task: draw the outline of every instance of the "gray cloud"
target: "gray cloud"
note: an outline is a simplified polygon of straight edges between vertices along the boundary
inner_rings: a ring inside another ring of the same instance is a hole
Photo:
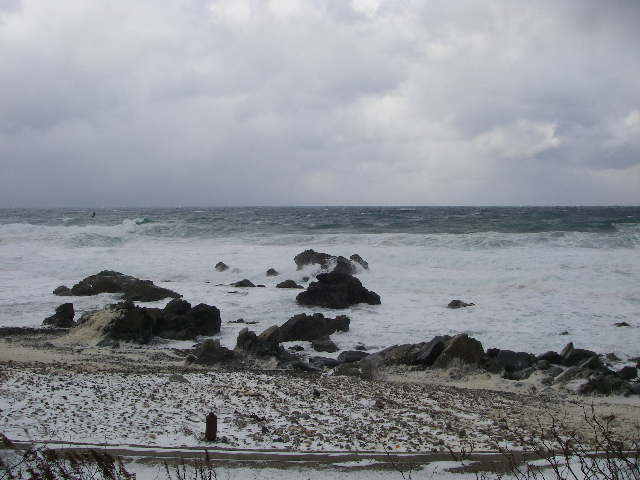
[[[149,0],[107,2],[15,0],[0,0],[0,205],[192,205],[342,203],[534,204],[549,203],[640,203],[640,53],[637,48],[640,5],[635,1],[539,1],[529,5],[502,0],[448,2],[362,0],[342,1],[172,0],[160,3]]]

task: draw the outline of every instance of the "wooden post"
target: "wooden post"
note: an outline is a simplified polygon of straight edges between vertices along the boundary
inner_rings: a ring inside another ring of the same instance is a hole
[[[212,412],[207,415],[206,419],[206,423],[205,440],[208,441],[215,441],[217,436],[217,416]]]

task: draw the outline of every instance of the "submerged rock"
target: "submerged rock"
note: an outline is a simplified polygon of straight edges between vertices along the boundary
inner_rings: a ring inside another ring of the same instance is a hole
[[[123,299],[127,301],[137,301],[144,302],[161,300],[165,298],[179,298],[181,295],[171,290],[156,286],[149,280],[143,280],[117,272],[105,270],[93,275],[87,277],[76,284],[70,289],[63,286],[57,288],[53,291],[56,295],[71,296],[87,296],[96,295],[102,293],[123,293]]]
[[[321,274],[317,276],[317,281],[310,284],[306,291],[300,293],[296,298],[297,304],[309,306],[318,306],[337,309],[344,308],[360,303],[365,303],[373,305],[377,305],[381,303],[380,297],[377,293],[370,291],[363,287],[361,282],[350,274],[332,273]]]
[[[487,356],[490,358],[486,369],[495,373],[505,372],[509,377],[512,372],[515,372],[530,368],[536,363],[536,357],[532,354],[525,352],[516,352],[508,350],[494,349],[487,350]]]
[[[214,268],[216,271],[221,272],[228,270],[230,268],[223,262],[221,261],[217,263]]]
[[[273,276],[278,276],[279,274],[279,272],[273,268],[269,268],[266,272],[266,276],[270,277]]]
[[[74,308],[72,303],[65,303],[58,306],[55,311],[54,315],[47,317],[41,324],[60,328],[69,328],[75,326],[74,317],[75,313]]]
[[[239,333],[237,338],[235,351],[258,356],[274,356],[279,358],[284,357],[288,357],[283,348],[279,344],[280,340],[278,331],[278,327],[274,325],[265,330],[259,335],[247,328],[242,329]]]
[[[282,282],[281,282],[276,285],[277,288],[300,289],[304,289],[305,288],[301,285],[297,284],[294,280],[286,280]]]
[[[474,304],[476,303],[466,303],[461,300],[457,299],[455,299],[450,302],[447,306],[448,308],[455,309],[467,307],[476,305]]]
[[[256,285],[251,282],[251,281],[247,279],[243,279],[243,280],[238,281],[231,284],[231,286],[238,288],[251,287],[256,287]]]

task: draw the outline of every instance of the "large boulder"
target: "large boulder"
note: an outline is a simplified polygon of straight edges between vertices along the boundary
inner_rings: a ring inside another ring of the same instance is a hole
[[[328,336],[318,339],[312,340],[312,347],[314,351],[318,352],[322,352],[333,353],[339,350],[337,346]]]
[[[221,323],[220,310],[214,306],[203,304],[199,304],[192,308],[188,302],[185,302],[178,307],[175,300],[167,305],[162,311],[156,311],[152,312],[156,315],[156,324],[154,330],[154,335],[160,337],[181,340],[195,339],[198,336],[213,336],[220,331]],[[177,309],[179,313],[174,313]]]
[[[487,352],[489,359],[487,366],[487,370],[496,373],[504,372],[508,374],[530,368],[536,363],[536,357],[532,354],[525,352],[515,352],[510,350],[492,349],[488,349]]]
[[[435,361],[445,348],[446,343],[452,337],[446,336],[437,336],[428,342],[423,342],[415,344],[408,344],[391,346],[373,354],[371,358],[377,360],[382,365],[420,365],[424,367],[431,367]]]
[[[356,273],[356,269],[355,264],[348,259],[342,256],[338,256],[333,259],[332,263],[334,266],[331,272],[352,275]]]
[[[561,352],[560,355],[562,359],[562,364],[566,366],[575,366],[579,364],[592,357],[597,357],[597,353],[589,350],[583,349],[576,349],[571,341],[569,344],[567,344]]]
[[[239,333],[237,338],[235,350],[245,354],[249,354],[261,357],[265,356],[288,357],[284,350],[279,344],[279,328],[275,325],[265,330],[259,335],[245,327]]]
[[[199,364],[210,365],[234,360],[238,358],[237,354],[231,350],[221,346],[219,340],[207,339],[196,347],[193,363]]]
[[[609,395],[615,393],[625,394],[626,393],[631,392],[631,387],[625,380],[615,375],[596,373],[590,376],[587,382],[581,385],[578,389],[578,393],[585,395],[596,393],[604,395]]]
[[[435,361],[433,366],[439,368],[448,368],[452,363],[457,362],[467,365],[478,366],[484,362],[485,358],[484,350],[481,343],[477,340],[465,334],[459,334],[447,341],[444,349]]]
[[[297,304],[308,306],[317,306],[336,309],[345,308],[360,303],[365,303],[373,305],[377,305],[381,303],[380,297],[377,293],[367,290],[358,279],[349,274],[337,273],[332,272],[318,275],[317,282],[312,282],[305,291],[298,294],[296,298]]]
[[[74,317],[74,308],[72,303],[65,303],[58,306],[55,311],[54,315],[48,317],[43,321],[43,325],[61,328],[69,328],[75,326]]]
[[[294,261],[296,264],[298,270],[300,270],[304,267],[308,265],[319,265],[323,268],[328,268],[330,262],[334,257],[328,253],[317,252],[312,249],[308,249],[298,254],[294,257]]]
[[[538,361],[546,361],[552,364],[562,364],[562,357],[557,352],[553,351],[548,351],[542,354],[541,354],[536,357]]]
[[[179,298],[181,295],[173,291],[154,285],[152,281],[148,280],[143,280],[127,275],[118,272],[105,270],[85,278],[76,284],[70,289],[63,286],[57,288],[53,291],[56,295],[69,296],[89,296],[104,293],[122,293],[124,301],[138,301],[142,302],[157,301],[166,298]]]
[[[282,342],[295,341],[311,341],[329,336],[337,331],[345,332],[349,330],[350,321],[349,317],[342,315],[334,318],[326,317],[320,313],[316,313],[312,315],[299,314],[292,317],[279,328],[279,340]]]

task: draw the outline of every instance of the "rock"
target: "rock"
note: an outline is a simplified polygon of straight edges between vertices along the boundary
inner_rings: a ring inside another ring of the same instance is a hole
[[[560,332],[559,335],[561,336],[565,336],[569,335],[569,332],[565,330],[565,331]]]
[[[182,375],[176,374],[172,374],[167,378],[168,382],[182,383],[186,383],[186,384],[190,383],[189,380]]]
[[[350,321],[349,317],[343,315],[333,318],[325,317],[320,312],[312,315],[302,314],[295,315],[282,325],[279,330],[280,338],[281,343],[295,340],[302,341],[310,341],[328,336],[338,331],[345,332],[349,330]]]
[[[278,326],[272,326],[263,332],[258,336],[256,333],[245,328],[240,331],[238,335],[235,350],[258,356],[274,356],[278,358],[285,357],[284,350],[279,344]]]
[[[638,371],[637,367],[630,366],[626,366],[617,372],[616,372],[619,377],[625,380],[631,380],[637,377],[638,375]]]
[[[578,364],[578,367],[581,368],[596,370],[604,368],[604,366],[598,356],[590,356]]]
[[[616,327],[628,327],[631,325],[624,321],[622,322],[618,322],[613,325]]]
[[[547,370],[547,374],[551,377],[554,378],[561,374],[564,370],[560,367],[556,366],[552,366]]]
[[[502,375],[502,378],[510,380],[518,380],[516,381],[524,380],[530,377],[532,373],[536,371],[536,367],[529,367],[524,369],[515,371],[513,370],[505,369]]]
[[[605,357],[608,361],[613,362],[620,362],[621,360],[614,352],[610,352],[605,355]]]
[[[43,321],[43,325],[47,325],[59,328],[69,328],[75,326],[76,324],[73,319],[75,314],[73,304],[71,303],[65,303],[58,306],[55,311],[54,315],[48,317]]]
[[[191,304],[185,300],[179,299],[173,299],[163,308],[164,312],[176,315],[183,315],[191,310]]]
[[[575,349],[573,343],[568,343],[564,348],[560,354],[562,358],[562,364],[566,366],[575,366],[581,363],[585,360],[591,357],[597,357],[596,353],[592,351],[583,349]]]
[[[346,258],[342,256],[338,256],[331,262],[335,264],[331,272],[333,273],[337,273],[349,275],[352,275],[356,273],[356,267],[351,261]]]
[[[266,285],[262,284],[258,284],[257,286],[256,284],[256,287],[261,288],[266,288]]]
[[[286,280],[282,282],[281,282],[276,285],[277,288],[302,289],[304,289],[305,288],[301,285],[297,284],[295,281],[291,280]]]
[[[551,367],[551,365],[549,361],[545,360],[538,360],[536,363],[536,368],[539,370],[549,370]]]
[[[52,293],[55,295],[62,296],[70,296],[72,295],[71,291],[67,286],[63,285],[54,289]]]
[[[537,360],[543,360],[547,361],[552,364],[562,364],[562,358],[557,352],[553,351],[548,351],[536,357]]]
[[[220,261],[214,267],[216,271],[221,272],[228,270],[229,268],[225,263]]]
[[[579,366],[574,366],[567,369],[555,377],[553,383],[555,384],[568,382],[578,378],[587,378],[592,372],[591,370],[578,367]]]
[[[332,353],[338,351],[338,346],[328,337],[323,337],[325,338],[316,339],[312,341],[312,347],[314,351]]]
[[[364,358],[369,356],[369,353],[360,351],[342,351],[338,356],[337,360],[342,363],[347,363],[358,362]]]
[[[634,383],[630,384],[630,392],[637,395],[640,395],[640,383]]]
[[[354,347],[355,350],[364,351],[368,350],[368,348],[363,344],[359,344]]]
[[[306,283],[307,282],[310,280],[310,277],[306,276],[303,276],[302,279],[302,281]]]
[[[494,349],[487,350],[487,355],[490,360],[488,363],[488,370],[492,372],[497,373],[504,371],[509,375],[513,372],[521,371],[530,367],[536,362],[536,357],[530,353],[524,352],[516,352],[508,350]]]
[[[483,362],[485,355],[482,345],[478,340],[470,337],[466,334],[459,334],[447,341],[444,349],[432,365],[437,368],[447,368],[454,360],[467,365],[479,365]]]
[[[241,280],[231,284],[231,286],[238,288],[249,287],[256,287],[256,285],[251,282],[251,281],[247,279],[242,279],[244,280]]]
[[[320,368],[334,368],[342,363],[337,360],[332,358],[316,356],[309,359],[309,363],[314,366]]]
[[[300,360],[295,360],[287,363],[286,365],[289,369],[294,370],[313,373],[319,373],[321,370],[321,368],[307,362]]]
[[[207,339],[196,347],[195,358],[191,361],[198,364],[211,365],[231,361],[237,358],[236,354],[232,351],[226,348],[221,346],[219,340]]]
[[[448,341],[450,341],[452,337],[446,335],[444,336],[437,336],[428,342],[423,344],[417,349],[413,349],[413,358],[409,358],[409,364],[414,364],[421,365],[425,367],[431,367],[444,350]]]
[[[361,266],[364,270],[368,270],[369,269],[369,265],[367,261],[362,258],[359,254],[352,254],[349,258],[351,261]]]
[[[134,277],[117,272],[105,270],[90,276],[82,280],[71,288],[68,293],[63,293],[64,295],[83,296],[89,296],[104,293],[123,293],[123,299],[126,301],[137,301],[144,302],[161,300],[165,298],[180,298],[181,295],[171,290],[156,286],[150,280],[141,280]]]
[[[304,266],[317,264],[324,268],[328,268],[329,263],[333,256],[325,253],[316,252],[312,249],[308,249],[300,253],[294,257],[294,261],[296,264],[298,270],[301,270]]]
[[[629,384],[617,376],[604,374],[595,374],[590,377],[588,381],[580,386],[577,392],[584,395],[586,394],[597,393],[607,395],[614,393],[626,393],[631,391]]]
[[[317,282],[313,282],[308,286],[306,290],[297,295],[296,300],[298,304],[308,306],[318,306],[337,309],[344,308],[360,303],[366,303],[372,305],[377,305],[381,303],[379,295],[364,288],[359,280],[351,275],[331,272],[331,273],[321,274],[317,276]]]
[[[448,308],[455,309],[472,306],[476,305],[473,303],[466,303],[460,300],[456,299],[457,300],[452,300],[447,306]]]
[[[444,348],[446,344],[452,337],[448,336],[436,336],[431,341],[414,344],[395,345],[384,349],[371,355],[370,359],[374,359],[382,365],[420,365],[424,367],[431,367]]]
[[[304,347],[300,345],[294,345],[288,348],[288,349],[292,351],[304,351]]]
[[[269,268],[266,272],[266,276],[270,277],[274,276],[278,276],[279,274],[279,272],[273,268]]]
[[[360,367],[359,362],[349,362],[347,363],[342,363],[335,367],[333,371],[334,375],[349,376],[356,377],[360,377],[362,373]]]

